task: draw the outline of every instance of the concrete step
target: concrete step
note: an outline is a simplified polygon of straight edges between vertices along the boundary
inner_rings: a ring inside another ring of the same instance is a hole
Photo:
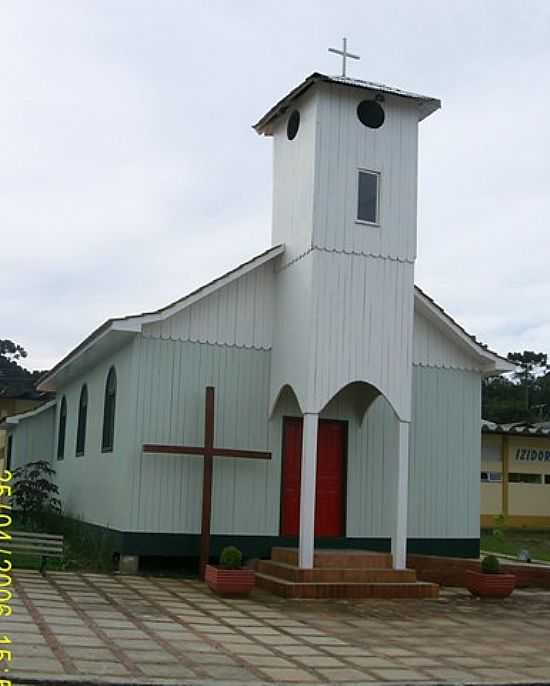
[[[321,549],[314,552],[314,568],[351,568],[392,569],[392,554],[362,550],[353,550]],[[272,561],[284,563],[290,565],[298,566],[298,551],[296,548],[274,547],[271,556]]]
[[[416,573],[413,569],[399,570],[384,568],[380,569],[367,567],[360,568],[341,568],[319,567],[312,569],[300,569],[294,565],[272,560],[259,560],[256,566],[257,572],[288,581],[307,583],[340,582],[383,583],[391,583],[395,582],[412,583],[416,582]]]
[[[423,582],[405,583],[399,582],[369,583],[355,582],[295,582],[277,578],[268,574],[256,573],[256,580],[257,587],[286,598],[319,599],[357,599],[368,598],[391,599],[408,599],[437,598],[439,594],[439,585]]]

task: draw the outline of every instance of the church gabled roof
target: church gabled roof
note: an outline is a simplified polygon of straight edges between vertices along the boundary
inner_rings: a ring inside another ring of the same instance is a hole
[[[281,255],[284,251],[284,245],[277,245],[263,252],[179,299],[157,310],[115,318],[109,319],[94,331],[40,379],[37,385],[38,390],[55,390],[55,380],[63,370],[79,357],[91,356],[90,362],[104,355],[117,350],[130,340],[135,334],[140,332],[144,324],[153,323],[171,316],[181,309],[187,307],[253,270]]]
[[[486,361],[488,365],[487,373],[505,373],[514,371],[517,367],[507,359],[490,349],[484,344],[477,340],[476,336],[468,332],[438,304],[420,288],[415,285],[415,308],[430,319],[435,325],[444,330],[462,347],[470,350]]]
[[[372,92],[400,97],[416,101],[419,107],[419,120],[423,120],[442,106],[439,99],[403,90],[382,84],[339,76],[329,76],[318,72],[314,72],[272,107],[253,127],[258,134],[271,135],[271,123],[288,109],[291,103],[315,84],[320,82],[331,83],[349,87],[364,89]]]
[[[99,359],[118,350],[134,336],[142,331],[144,325],[167,319],[183,309],[210,295],[235,280],[256,269],[284,253],[284,245],[278,245],[267,250],[183,297],[157,310],[107,320],[39,380],[38,389],[44,391],[55,390],[57,381],[62,380],[65,370],[78,361],[84,367],[89,366]],[[415,306],[437,326],[441,329],[461,347],[478,357],[484,364],[484,373],[491,374],[513,371],[516,367],[503,357],[490,350],[462,327],[431,298],[415,285]]]

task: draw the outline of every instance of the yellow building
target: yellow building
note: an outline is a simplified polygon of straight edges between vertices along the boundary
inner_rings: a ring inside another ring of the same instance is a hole
[[[523,423],[499,425],[483,420],[482,426],[481,477],[481,528],[489,528],[495,525],[495,516],[504,515],[507,527],[550,528],[550,427]]]

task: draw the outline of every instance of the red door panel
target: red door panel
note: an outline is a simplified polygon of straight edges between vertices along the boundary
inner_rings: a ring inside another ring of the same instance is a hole
[[[321,537],[336,537],[344,535],[344,451],[345,426],[342,422],[330,421],[320,421],[318,432],[317,461],[315,525],[315,535]]]
[[[297,536],[299,531],[300,490],[301,480],[301,467],[302,433],[303,421],[299,418],[285,418],[283,429],[283,473],[282,496],[281,535],[292,536]]]
[[[315,535],[319,537],[336,537],[344,535],[344,510],[345,466],[344,462],[345,442],[345,423],[336,421],[320,420],[318,430],[315,527]],[[297,536],[299,532],[302,436],[302,418],[286,418],[284,422],[283,435],[283,461],[281,535]]]

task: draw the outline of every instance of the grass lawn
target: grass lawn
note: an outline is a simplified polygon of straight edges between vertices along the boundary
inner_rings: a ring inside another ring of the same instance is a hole
[[[22,553],[14,553],[11,558],[13,567],[13,570],[22,569],[40,570],[41,558],[37,556],[21,554]],[[48,558],[46,570],[55,571],[63,569],[63,560]]]
[[[62,534],[64,538],[64,559],[48,558],[46,569],[51,571],[64,570],[74,570],[100,572],[109,572],[113,570],[112,553],[103,537],[96,535],[77,520],[61,516],[51,516],[43,520],[37,530],[33,528],[26,522],[14,517],[14,531],[19,531],[55,534]],[[14,553],[12,557],[13,569],[40,569],[41,557],[22,553]]]
[[[503,538],[501,539],[493,535],[485,534],[481,536],[481,550],[491,552],[516,556],[521,549],[527,549],[532,559],[536,559],[550,561],[550,530],[529,530],[521,529],[517,530],[505,529]]]

